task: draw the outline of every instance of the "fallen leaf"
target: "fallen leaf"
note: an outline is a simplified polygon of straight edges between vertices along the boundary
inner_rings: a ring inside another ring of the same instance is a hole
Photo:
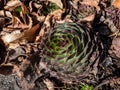
[[[12,1],[8,1],[8,2],[4,8],[6,10],[12,11],[13,10],[17,7],[21,5],[22,3],[18,0],[10,0]]]
[[[48,89],[49,90],[54,90],[54,86],[52,82],[48,79],[46,79],[42,81],[46,84],[46,85]]]
[[[120,0],[113,0],[112,5],[119,9],[120,9]]]
[[[6,15],[8,17],[12,18],[12,16],[11,12],[2,10],[0,10],[0,16],[5,16]]]
[[[93,14],[89,16],[82,19],[81,21],[93,21],[95,17],[95,14]]]
[[[2,41],[6,44],[4,45],[9,45],[11,43],[16,42],[20,42],[22,40],[27,42],[31,41],[30,42],[34,41],[34,40],[36,36],[36,34],[40,33],[38,32],[40,27],[40,24],[38,24],[34,26],[29,30],[25,30],[27,31],[20,33],[16,33],[8,34],[4,36],[1,37]]]

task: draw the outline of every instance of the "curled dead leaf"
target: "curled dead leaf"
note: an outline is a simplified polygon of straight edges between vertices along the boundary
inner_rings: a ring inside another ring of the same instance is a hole
[[[28,14],[28,10],[26,6],[22,3],[21,6],[23,14]]]
[[[21,33],[15,33],[7,34],[1,37],[1,38],[5,45],[9,45],[10,43],[14,43],[17,42],[15,43],[23,41],[27,42],[31,42],[34,41],[34,40],[36,36],[36,34],[40,33],[39,32],[40,24],[38,24],[34,26],[29,30],[27,30]]]
[[[11,12],[2,10],[0,10],[0,16],[6,16],[12,18],[12,16]]]
[[[20,12],[22,9],[22,14],[27,14],[28,13],[28,9],[27,8],[21,1],[17,0],[10,0],[12,1],[8,1],[8,2],[4,8],[6,10],[13,11],[14,9],[14,12]]]
[[[21,1],[17,0],[10,0],[12,1],[8,1],[8,2],[4,8],[6,10],[12,11],[13,10],[17,7],[21,5],[22,4]]]
[[[46,85],[48,89],[49,90],[54,90],[54,86],[52,82],[48,79],[44,79],[46,80],[43,80]]]
[[[81,21],[93,21],[95,17],[95,14],[93,14],[80,20]]]
[[[18,39],[19,38],[20,38],[24,35],[22,34],[19,33],[15,34],[8,34],[4,36],[1,37],[1,38],[4,42],[6,45]]]
[[[120,0],[113,0],[112,5],[119,9],[120,9]]]
[[[0,28],[4,28],[2,27],[7,23],[5,22],[9,21],[9,18],[7,17],[0,17]]]

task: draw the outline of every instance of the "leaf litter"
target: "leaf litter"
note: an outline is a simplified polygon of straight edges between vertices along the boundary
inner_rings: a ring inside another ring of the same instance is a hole
[[[120,21],[119,16],[120,4],[120,0],[116,0],[112,1],[108,0],[0,0],[0,86],[1,90],[86,90],[90,89],[99,90],[120,90],[120,56],[119,52],[120,46],[119,40],[120,42],[119,30],[120,24],[119,26]],[[68,83],[64,83],[59,75],[53,72],[49,72],[50,69],[47,67],[45,63],[41,62],[42,54],[43,51],[42,42],[47,36],[47,34],[52,27],[53,29],[55,25],[59,23],[64,23],[66,22],[75,22],[79,23],[83,25],[88,24],[86,25],[90,28],[90,32],[94,33],[96,38],[98,38],[97,42],[99,46],[98,51],[94,52],[89,59],[90,63],[81,74],[80,78],[73,77],[75,82],[71,82],[66,78],[69,76],[64,76],[64,80],[68,81]]]

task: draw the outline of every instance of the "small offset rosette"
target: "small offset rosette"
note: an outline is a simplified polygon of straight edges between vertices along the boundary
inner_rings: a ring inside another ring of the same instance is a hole
[[[73,8],[72,10],[72,14],[71,18],[75,21],[93,21],[95,17],[96,12],[96,8],[93,6],[86,4],[82,4],[78,3],[77,8],[78,9]]]

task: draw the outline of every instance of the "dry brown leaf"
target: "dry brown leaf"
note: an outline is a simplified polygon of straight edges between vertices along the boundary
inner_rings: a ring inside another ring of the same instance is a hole
[[[47,0],[53,2],[57,5],[62,9],[63,8],[63,4],[62,4],[61,0]]]
[[[21,45],[18,43],[10,43],[8,48],[11,49],[15,49]]]
[[[120,0],[113,0],[112,5],[119,9],[120,9]]]
[[[43,22],[45,20],[45,16],[39,16],[37,13],[33,12],[32,11],[32,15],[34,15],[38,21]]]
[[[50,21],[49,23],[50,17],[50,15],[48,15],[45,20],[43,26],[40,31],[38,36],[36,37],[36,41],[41,41],[41,38],[44,36],[45,32],[45,28],[50,27]]]
[[[42,81],[46,84],[46,85],[48,89],[49,90],[54,90],[54,86],[52,82],[48,79],[46,79]]]
[[[37,33],[39,32],[37,32],[40,27],[40,25],[38,24],[34,26],[29,30],[25,30],[27,31],[20,33],[16,33],[8,34],[4,36],[1,37],[2,41],[6,44],[4,45],[9,45],[11,43],[16,42],[14,43],[19,42],[22,40],[23,41],[29,42],[30,40],[30,42],[34,41],[35,38]]]
[[[26,30],[24,33],[24,38],[28,41],[33,42],[36,36],[39,32],[40,28],[40,24],[38,24],[34,26],[29,30]]]
[[[12,23],[12,27],[16,28],[17,27],[21,26],[20,25],[24,26],[20,19],[18,17],[14,16],[13,15]],[[10,26],[9,25],[9,27],[10,27]]]
[[[76,9],[78,9],[77,5],[78,5],[79,0],[74,0],[71,2],[72,1],[68,2]]]
[[[93,21],[95,17],[95,14],[93,14],[89,16],[84,18],[81,20],[79,21]]]
[[[28,14],[28,10],[26,6],[19,0],[10,0],[12,1],[8,1],[8,2],[4,8],[7,10],[12,11],[13,11],[11,16],[12,18],[11,24],[12,22],[12,24],[7,27],[11,28],[9,27],[14,28],[31,28],[33,23],[32,24],[32,20],[31,17],[26,14]],[[14,10],[18,7],[19,7],[19,5],[21,9],[17,14]]]
[[[22,38],[23,34],[18,33],[16,34],[8,34],[4,36],[1,37],[1,38],[5,44],[6,45],[7,45],[12,42],[16,41],[17,39]]]
[[[11,12],[2,10],[0,10],[0,16],[6,16],[12,18],[12,16]]]
[[[10,11],[14,10],[14,9],[22,4],[21,1],[17,0],[10,0],[12,1],[8,1],[8,2],[4,8],[5,9]]]
[[[32,18],[28,15],[23,15],[21,11],[20,16],[15,16],[13,15],[12,17],[11,24],[10,24],[6,27],[4,28],[19,28],[23,29],[27,28],[30,29],[32,27],[33,23]]]
[[[23,14],[28,14],[28,10],[26,6],[22,3],[21,2],[21,6]]]
[[[6,21],[6,17],[0,17],[0,28],[3,28],[4,24],[5,26]]]
[[[22,11],[19,11],[20,16],[22,17],[24,22],[26,23],[26,14],[28,14],[28,12],[29,12],[27,8],[21,1],[17,0],[12,0],[14,1],[9,1],[5,7],[3,7],[7,10],[12,11],[18,7],[19,5],[21,7]],[[14,14],[15,14],[15,13],[14,12]],[[13,14],[13,16],[14,16],[14,15]]]

